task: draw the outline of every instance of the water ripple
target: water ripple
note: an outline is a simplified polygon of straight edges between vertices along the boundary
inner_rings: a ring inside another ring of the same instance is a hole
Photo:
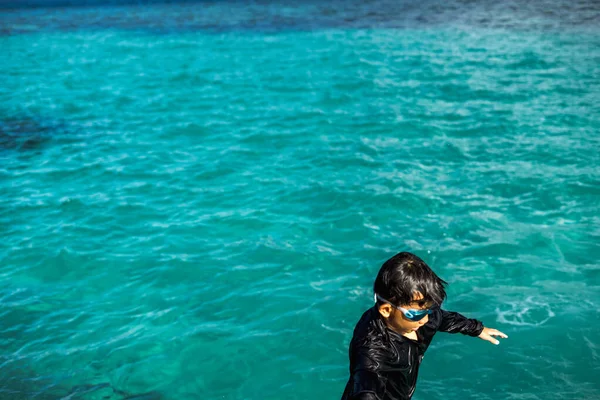
[[[0,232],[0,300],[2,304],[0,395],[54,399],[193,398],[200,393],[212,398],[321,398],[338,397],[347,378],[347,346],[356,319],[369,304],[372,281],[380,262],[404,248],[419,253],[450,284],[448,305],[510,334],[502,355],[454,336],[436,339],[415,397],[544,398],[597,398],[598,321],[599,161],[598,42],[591,3],[471,4],[446,3],[425,5],[380,1],[341,9],[319,4],[280,6],[189,3],[68,8],[12,9],[0,15],[3,83],[0,89]],[[479,367],[456,374],[457,366],[475,358]]]

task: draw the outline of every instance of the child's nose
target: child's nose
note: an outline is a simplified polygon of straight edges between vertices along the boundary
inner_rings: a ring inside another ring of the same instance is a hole
[[[419,322],[420,326],[422,326],[426,324],[428,321],[429,317],[428,315],[426,316],[422,319]]]

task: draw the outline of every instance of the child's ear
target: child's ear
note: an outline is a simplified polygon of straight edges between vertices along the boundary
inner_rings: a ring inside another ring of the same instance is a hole
[[[389,318],[392,312],[392,308],[390,304],[385,303],[378,306],[378,310],[381,315],[385,318]]]

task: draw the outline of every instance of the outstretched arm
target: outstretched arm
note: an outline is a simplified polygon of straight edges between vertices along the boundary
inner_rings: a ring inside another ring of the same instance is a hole
[[[441,315],[441,323],[438,329],[439,331],[451,333],[460,333],[475,337],[479,336],[483,332],[484,327],[481,321],[474,319],[469,319],[457,312],[452,312],[440,309]]]
[[[462,333],[471,336],[480,338],[489,341],[494,344],[498,345],[499,341],[492,336],[496,336],[504,338],[509,337],[496,329],[484,327],[481,321],[474,319],[469,319],[459,313],[446,311],[440,309],[441,313],[441,323],[438,329],[440,331],[451,333]]]

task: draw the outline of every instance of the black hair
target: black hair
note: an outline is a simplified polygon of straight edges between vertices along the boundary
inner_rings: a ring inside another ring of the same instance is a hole
[[[392,257],[383,264],[374,282],[374,290],[377,295],[397,306],[407,305],[415,301],[413,298],[416,291],[423,295],[423,299],[417,302],[421,305],[427,305],[432,304],[440,306],[446,297],[445,287],[447,283],[436,275],[424,261],[412,253],[406,252],[401,252]],[[384,304],[379,299],[377,304]]]

